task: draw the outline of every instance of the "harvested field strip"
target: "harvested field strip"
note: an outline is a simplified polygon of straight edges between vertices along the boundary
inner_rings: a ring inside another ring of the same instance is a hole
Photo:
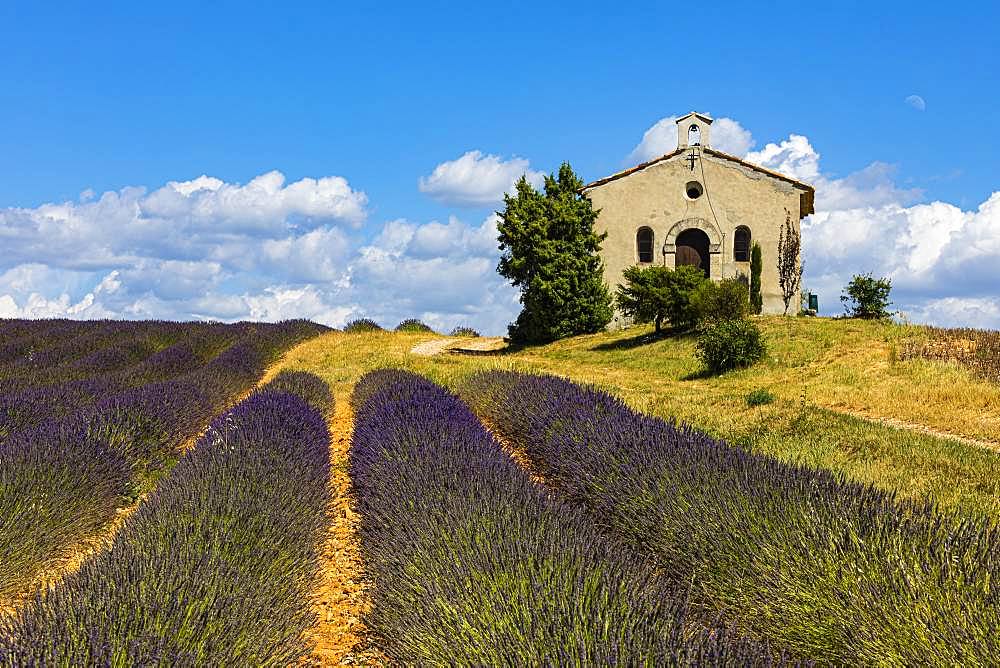
[[[607,533],[656,558],[664,572],[691,583],[695,598],[745,628],[801,655],[836,664],[985,665],[1000,654],[1000,592],[994,585],[1000,573],[1000,532],[991,522],[973,516],[938,513],[931,505],[900,501],[894,496],[820,470],[786,464],[767,456],[750,454],[691,429],[639,414],[609,394],[552,376],[491,372],[474,375],[463,392],[496,430],[528,455],[534,468],[567,500],[587,509],[593,521]]]
[[[916,341],[908,342],[900,352],[900,359],[923,359],[953,362],[970,369],[981,377],[996,382],[1000,382],[1000,331],[963,328],[950,329],[930,327],[926,329],[927,337]]]
[[[125,523],[109,550],[84,563],[80,570],[51,591],[43,592],[0,627],[0,664],[131,665],[283,665],[303,659],[309,651],[305,633],[315,622],[310,600],[317,573],[319,549],[328,524],[329,436],[322,414],[296,395],[264,388],[213,422],[211,428]]]
[[[555,501],[511,460],[460,399],[427,380],[403,371],[376,371],[364,377],[354,391],[356,418],[350,457],[350,475],[355,487],[365,568],[371,584],[372,607],[366,618],[387,656],[402,664],[445,665],[594,665],[620,662],[643,665],[749,665],[769,659],[767,649],[715,625],[710,633],[688,616],[684,596],[658,576],[645,559],[599,535],[583,512]]]

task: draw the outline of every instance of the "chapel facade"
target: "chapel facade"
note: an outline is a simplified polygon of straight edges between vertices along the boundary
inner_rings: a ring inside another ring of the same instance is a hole
[[[710,143],[711,117],[693,112],[677,120],[678,142],[675,151],[584,186],[582,192],[600,212],[595,225],[596,231],[608,233],[600,251],[605,267],[605,278],[612,293],[623,280],[623,271],[630,266],[661,264],[671,268],[685,264],[696,265],[712,280],[750,275],[750,251],[754,242],[760,245],[762,253],[761,287],[764,313],[783,313],[784,305],[778,281],[777,256],[779,236],[787,217],[797,231],[802,218],[814,212],[815,189],[810,185],[712,148]],[[625,325],[625,319],[617,312],[611,327]],[[798,306],[797,296],[790,309]]]

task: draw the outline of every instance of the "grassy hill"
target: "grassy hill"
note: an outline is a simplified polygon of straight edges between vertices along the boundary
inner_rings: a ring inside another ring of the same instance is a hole
[[[1000,516],[1000,385],[983,380],[962,368],[945,362],[900,359],[900,352],[908,343],[928,336],[925,328],[863,321],[767,317],[758,320],[771,346],[766,361],[753,368],[705,378],[694,355],[694,337],[685,336],[653,339],[650,327],[578,337],[548,345],[486,355],[442,354],[425,358],[410,353],[413,346],[433,339],[436,335],[401,333],[329,333],[299,346],[287,355],[282,367],[312,371],[331,383],[339,401],[346,399],[354,383],[368,370],[389,366],[407,368],[454,387],[474,370],[496,367],[554,373],[597,385],[618,395],[635,408],[662,417],[672,417],[752,450],[772,454],[784,460],[832,469],[848,477],[914,498],[930,497],[943,506],[966,512]],[[761,388],[776,397],[771,404],[750,407],[746,395]]]

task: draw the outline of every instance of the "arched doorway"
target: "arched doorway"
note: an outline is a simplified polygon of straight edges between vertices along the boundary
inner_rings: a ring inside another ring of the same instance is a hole
[[[708,235],[702,229],[690,228],[681,232],[676,238],[676,266],[691,265],[699,267],[703,272],[706,278],[710,278],[710,256],[709,252],[710,242]]]

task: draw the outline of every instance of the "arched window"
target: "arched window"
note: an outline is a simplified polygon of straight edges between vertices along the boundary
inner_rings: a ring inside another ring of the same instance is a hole
[[[740,226],[735,230],[734,239],[734,260],[738,262],[746,262],[750,261],[751,236],[751,232],[749,228],[745,226]]]
[[[652,263],[654,258],[654,234],[652,229],[648,227],[642,227],[637,232],[636,238],[638,259],[639,263]]]

